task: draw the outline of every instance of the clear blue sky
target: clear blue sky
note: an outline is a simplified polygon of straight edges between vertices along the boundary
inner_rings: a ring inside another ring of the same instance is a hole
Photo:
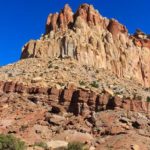
[[[45,28],[45,22],[48,14],[54,12],[58,12],[67,2],[72,7],[74,12],[80,4],[85,3],[93,4],[96,9],[98,9],[101,14],[109,18],[115,18],[122,23],[126,25],[130,33],[134,32],[136,28],[141,28],[145,33],[150,33],[150,0],[1,0],[0,3],[0,61],[0,66],[17,61],[20,57],[21,53],[21,49],[24,44],[31,39],[37,39],[44,32]]]

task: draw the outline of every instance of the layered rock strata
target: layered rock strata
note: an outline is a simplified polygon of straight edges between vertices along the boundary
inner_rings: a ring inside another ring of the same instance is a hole
[[[35,103],[42,102],[52,105],[53,111],[60,111],[60,107],[64,107],[66,112],[71,112],[76,115],[87,115],[94,111],[95,112],[97,112],[109,109],[111,110],[118,109],[123,109],[127,111],[132,111],[144,113],[149,114],[150,108],[150,103],[145,101],[128,99],[129,98],[124,98],[124,99],[117,96],[112,96],[109,92],[105,91],[100,94],[93,91],[81,88],[73,87],[75,86],[69,86],[63,89],[58,89],[55,87],[47,87],[49,88],[41,87],[29,87],[25,86],[21,83],[5,82],[1,81],[0,84],[0,91],[3,93],[10,93],[27,94],[28,100],[29,100]]]

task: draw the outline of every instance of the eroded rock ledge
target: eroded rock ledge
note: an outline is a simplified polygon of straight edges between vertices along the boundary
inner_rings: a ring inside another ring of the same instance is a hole
[[[67,87],[63,89],[58,89],[55,87],[50,87],[46,88],[42,87],[28,87],[23,85],[23,83],[17,83],[0,81],[0,87],[1,95],[4,95],[1,93],[12,93],[25,94],[28,99],[29,100],[35,103],[41,102],[46,103],[52,106],[53,111],[61,111],[62,109],[68,112],[72,112],[75,115],[81,115],[85,116],[91,113],[92,112],[96,112],[106,110],[123,109],[127,111],[132,111],[144,113],[149,114],[150,108],[150,103],[145,101],[136,100],[133,100],[126,98],[123,99],[117,96],[112,96],[109,92],[105,91],[100,94],[90,90],[75,87],[71,84]],[[3,99],[1,96],[1,101],[3,101]]]

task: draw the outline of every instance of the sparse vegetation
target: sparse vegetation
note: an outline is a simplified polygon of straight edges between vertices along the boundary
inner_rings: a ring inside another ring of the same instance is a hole
[[[86,150],[85,145],[83,143],[77,142],[73,142],[68,144],[68,148],[65,150]]]
[[[96,70],[97,75],[99,72],[99,70]]]
[[[52,68],[53,67],[52,63],[50,64],[49,64],[48,68]]]
[[[52,68],[53,66],[51,59],[48,63],[48,68]]]
[[[47,150],[48,148],[47,144],[44,142],[38,142],[33,145],[36,146],[44,148],[44,150]]]
[[[59,67],[57,66],[55,66],[54,69],[59,69]]]
[[[65,86],[65,83],[59,82],[58,83],[61,87]]]
[[[79,84],[82,86],[86,85],[85,84],[85,82],[81,80],[80,82],[79,80]]]
[[[15,136],[9,135],[0,134],[0,150],[25,150],[26,148],[25,143],[19,139],[14,137]]]
[[[95,88],[99,88],[99,83],[97,81],[93,81],[90,85]]]
[[[147,99],[147,103],[148,101],[150,104],[150,97],[148,95]]]

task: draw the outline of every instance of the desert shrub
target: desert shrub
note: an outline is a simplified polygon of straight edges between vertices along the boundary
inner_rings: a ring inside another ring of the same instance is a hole
[[[59,69],[59,67],[57,66],[55,66],[54,69]]]
[[[84,144],[79,142],[73,142],[68,144],[68,148],[65,150],[86,150],[84,148]]]
[[[48,68],[52,68],[53,66],[53,64],[51,62],[48,66]]]
[[[66,83],[59,82],[58,83],[61,87],[66,85],[64,84]]]
[[[45,149],[46,150],[48,149],[48,147],[46,143],[42,142],[37,142],[33,145],[36,146],[41,147]]]
[[[90,84],[92,87],[99,88],[99,85],[97,81],[94,81]]]
[[[0,134],[0,150],[25,150],[26,148],[25,143],[19,139],[14,137],[15,136],[9,135]]]
[[[148,95],[147,100],[147,102],[150,102],[150,97]]]
[[[99,73],[99,70],[96,70],[96,73]]]
[[[79,83],[81,86],[85,85],[85,82],[81,80],[80,79]]]

